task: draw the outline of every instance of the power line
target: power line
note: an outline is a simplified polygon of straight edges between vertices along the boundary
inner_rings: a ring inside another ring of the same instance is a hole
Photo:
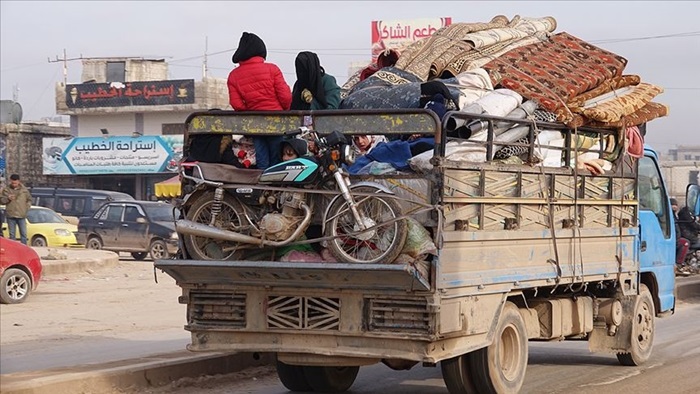
[[[589,42],[595,44],[606,43],[611,43],[626,42],[647,40],[658,39],[670,38],[687,37],[691,37],[700,36],[700,31],[695,31],[691,32],[677,33],[665,35],[649,36],[644,37],[624,38],[609,39],[597,40],[593,40]]]

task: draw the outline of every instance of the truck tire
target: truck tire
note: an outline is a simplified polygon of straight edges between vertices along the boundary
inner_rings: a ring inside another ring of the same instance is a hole
[[[276,368],[279,379],[281,382],[288,390],[293,391],[307,392],[312,391],[312,389],[305,377],[304,372],[304,367],[300,366],[286,364],[277,360],[276,363]]]
[[[10,268],[5,271],[0,278],[0,302],[4,304],[16,304],[24,302],[28,297],[31,291],[32,287],[31,281],[28,275],[20,269],[14,268]]]
[[[465,354],[441,361],[441,369],[444,382],[450,394],[458,394],[477,393],[473,378],[473,373],[471,369],[470,354]]]
[[[406,220],[399,220],[353,236],[345,236],[344,234],[357,232],[359,229],[346,201],[341,198],[334,201],[328,211],[327,223],[324,236],[336,237],[328,242],[328,248],[336,259],[340,262],[360,264],[392,263],[399,255],[405,244],[408,232],[408,225]],[[395,199],[379,196],[359,197],[358,210],[366,226],[373,227],[402,216],[401,207]],[[378,189],[362,186],[352,190],[353,192],[368,193],[375,193]]]
[[[651,293],[645,284],[641,284],[639,294],[636,301],[631,330],[631,337],[630,352],[617,354],[618,361],[623,365],[628,366],[638,366],[646,362],[650,356],[652,351],[655,331],[655,309]]]
[[[335,393],[339,393],[347,391],[351,387],[355,380],[359,371],[359,366],[343,367],[332,367],[310,366],[303,367],[306,379],[314,392]]]
[[[213,239],[200,236],[190,235],[182,235],[187,254],[193,259],[198,260],[234,260],[241,257],[240,248],[241,244],[230,241]],[[243,209],[238,201],[232,196],[227,193],[224,193],[220,212],[217,214],[214,226],[220,229],[228,230],[235,226],[242,226],[244,222],[242,217],[238,214],[243,212]],[[186,219],[197,223],[201,223],[211,225],[212,209],[214,206],[214,191],[210,190],[198,196],[187,211]]]
[[[498,323],[493,343],[487,347],[475,351],[469,354],[473,373],[474,383],[479,393],[518,393],[524,381],[528,358],[528,344],[527,333],[524,321],[518,310],[517,306],[510,302],[506,302]]]

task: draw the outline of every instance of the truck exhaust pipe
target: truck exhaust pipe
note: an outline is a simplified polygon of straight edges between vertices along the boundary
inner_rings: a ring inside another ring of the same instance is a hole
[[[204,224],[184,219],[180,219],[175,222],[176,230],[179,234],[189,235],[248,244],[277,247],[284,246],[297,239],[306,228],[311,220],[311,210],[305,203],[300,206],[304,211],[305,215],[303,220],[291,236],[283,241],[275,241],[265,240],[255,237],[221,229]]]

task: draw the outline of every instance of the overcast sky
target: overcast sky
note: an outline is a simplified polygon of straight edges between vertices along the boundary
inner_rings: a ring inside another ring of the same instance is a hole
[[[208,52],[209,76],[225,78],[232,67],[231,56],[243,31],[255,32],[267,43],[269,61],[280,66],[289,85],[295,81],[294,58],[299,51],[308,50],[318,53],[322,64],[341,84],[346,81],[350,62],[369,60],[371,21],[436,17],[452,17],[453,22],[486,22],[496,15],[537,17],[552,16],[559,23],[555,32],[565,32],[629,59],[625,74],[639,74],[643,81],[662,86],[666,91],[654,101],[670,105],[670,117],[656,120],[649,125],[647,141],[663,152],[680,144],[700,144],[700,130],[697,125],[700,114],[700,2],[614,1],[597,2],[549,1],[540,2],[472,1],[441,2],[437,1],[283,1],[229,1],[225,2],[189,1],[0,1],[0,99],[10,100],[16,87],[26,120],[36,120],[55,115],[55,84],[63,80],[63,63],[48,63],[62,57],[64,48],[68,58],[124,56],[162,58],[169,61],[170,79],[201,79],[203,55]],[[80,83],[81,63],[77,60],[68,62],[67,83]]]

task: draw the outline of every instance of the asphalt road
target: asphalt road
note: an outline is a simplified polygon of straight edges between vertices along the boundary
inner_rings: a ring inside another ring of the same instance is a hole
[[[648,363],[639,367],[622,367],[614,355],[589,353],[586,341],[567,341],[559,343],[531,342],[528,368],[522,393],[563,393],[599,394],[603,392],[621,394],[657,393],[672,394],[696,393],[700,391],[700,331],[697,326],[700,321],[700,304],[681,303],[675,315],[657,321],[657,333],[653,355]],[[194,379],[182,379],[168,386],[145,391],[149,393],[197,394],[288,394],[288,390],[280,384],[273,367],[256,367],[239,373]],[[362,394],[378,393],[387,394],[446,394],[447,390],[444,385],[439,367],[429,368],[418,366],[409,371],[394,371],[380,364],[361,368],[357,380],[347,393]]]

